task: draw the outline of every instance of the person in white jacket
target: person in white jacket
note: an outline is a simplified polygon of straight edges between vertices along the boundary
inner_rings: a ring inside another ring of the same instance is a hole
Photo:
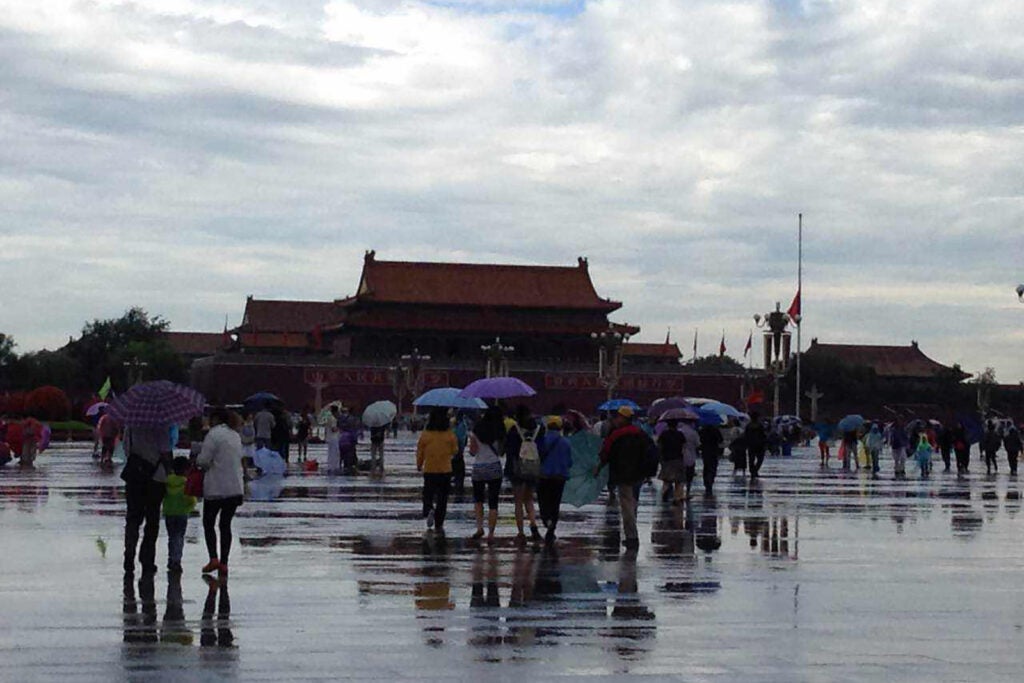
[[[204,471],[203,490],[203,524],[206,543],[210,561],[202,570],[204,574],[216,571],[223,577],[228,574],[228,561],[232,542],[231,523],[236,510],[243,501],[244,488],[242,459],[243,451],[240,435],[228,426],[228,411],[219,407],[213,411],[210,417],[211,428],[203,442],[202,449],[196,460],[196,465]],[[219,525],[220,542],[218,555],[217,530]]]

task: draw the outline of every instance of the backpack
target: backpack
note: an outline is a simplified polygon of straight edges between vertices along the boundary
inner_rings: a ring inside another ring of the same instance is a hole
[[[539,451],[536,443],[536,439],[540,431],[539,425],[531,434],[521,432],[522,442],[520,446],[518,457],[515,467],[515,475],[517,479],[526,482],[536,481],[540,477],[541,469],[541,463]]]

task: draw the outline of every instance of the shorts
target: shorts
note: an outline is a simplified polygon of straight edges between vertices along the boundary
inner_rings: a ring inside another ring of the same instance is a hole
[[[474,502],[478,504],[482,504],[486,502],[489,510],[497,510],[502,483],[502,479],[495,479],[493,480],[479,481],[473,480],[473,492]]]

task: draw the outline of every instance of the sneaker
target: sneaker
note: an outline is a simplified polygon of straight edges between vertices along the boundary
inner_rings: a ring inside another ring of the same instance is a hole
[[[209,562],[202,568],[201,572],[204,574],[210,574],[216,572],[220,567],[220,561],[216,558],[211,558]]]
[[[433,529],[435,522],[435,515],[434,510],[430,510],[427,516],[426,520],[426,524],[428,529]]]

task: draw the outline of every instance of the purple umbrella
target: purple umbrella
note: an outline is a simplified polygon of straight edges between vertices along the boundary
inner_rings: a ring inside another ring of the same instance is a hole
[[[114,399],[109,405],[108,412],[112,417],[127,426],[140,425],[162,425],[179,424],[194,416],[201,414],[205,405],[205,400],[202,395],[190,388],[164,380],[159,380],[137,384],[123,394]]]
[[[657,419],[658,422],[666,422],[671,420],[690,421],[699,421],[700,417],[698,413],[691,408],[675,408],[664,411]]]
[[[85,413],[86,417],[96,417],[100,410],[106,409],[110,405],[105,402],[97,402],[88,407]]]
[[[513,377],[493,377],[474,381],[459,393],[459,398],[500,399],[534,396],[537,392],[523,381]]]
[[[655,400],[648,410],[648,419],[653,422],[658,420],[665,413],[670,410],[679,409],[686,409],[693,410],[693,406],[682,397],[673,397]]]

